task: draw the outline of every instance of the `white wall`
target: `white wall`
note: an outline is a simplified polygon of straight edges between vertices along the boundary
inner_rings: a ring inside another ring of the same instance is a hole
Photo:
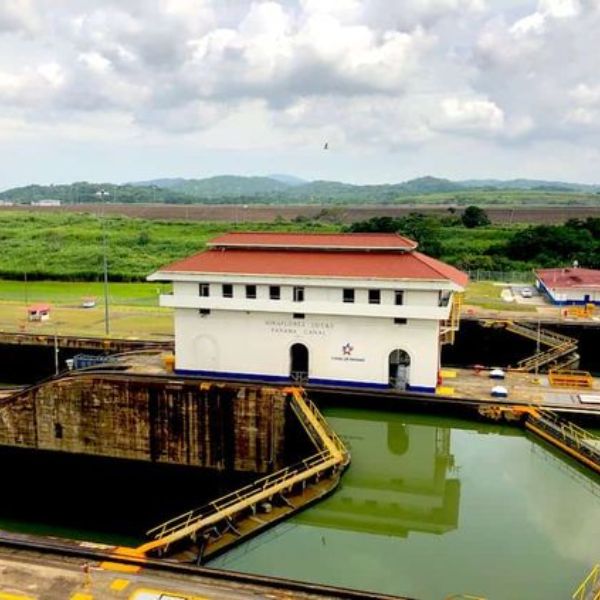
[[[175,310],[176,366],[177,370],[266,375],[288,377],[290,369],[290,347],[299,341],[308,347],[310,360],[309,378],[381,384],[387,385],[389,353],[398,348],[405,350],[411,357],[409,380],[411,387],[435,388],[437,379],[439,344],[439,324],[437,320],[410,319],[406,325],[395,324],[391,318],[333,316],[307,316],[302,320],[292,320],[290,313],[271,313],[212,310],[210,315],[202,316],[194,308],[180,308]],[[353,346],[352,355],[345,356],[341,348],[348,343]]]

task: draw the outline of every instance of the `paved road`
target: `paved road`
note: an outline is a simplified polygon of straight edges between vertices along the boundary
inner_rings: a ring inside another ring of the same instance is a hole
[[[25,550],[16,550],[0,546],[0,600],[115,600],[119,599],[136,600],[321,600],[348,597],[343,594],[295,591],[286,588],[285,582],[275,588],[258,584],[212,579],[204,575],[173,573],[142,568],[121,563],[89,562],[82,558],[69,557],[58,554],[46,554]],[[356,598],[391,600],[392,596],[381,595],[357,594]]]

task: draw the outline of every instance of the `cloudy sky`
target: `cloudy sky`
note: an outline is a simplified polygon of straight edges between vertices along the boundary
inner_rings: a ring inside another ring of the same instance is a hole
[[[529,177],[600,183],[600,0],[102,0],[1,0],[0,13],[0,189],[32,182],[53,183],[83,180],[119,182],[169,176],[200,177],[226,173],[245,174],[289,173],[303,177],[363,182],[393,182],[427,174],[452,178]]]

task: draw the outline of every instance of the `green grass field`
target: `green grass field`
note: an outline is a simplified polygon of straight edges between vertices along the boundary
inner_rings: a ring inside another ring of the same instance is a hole
[[[55,213],[41,214],[16,211],[0,212],[0,278],[21,280],[27,274],[29,280],[48,279],[101,281],[103,271],[103,235],[106,231],[109,278],[115,281],[140,281],[159,267],[203,249],[207,240],[227,231],[250,228],[245,224],[162,221],[156,221],[112,216],[102,220],[91,214]],[[337,231],[340,227],[321,223],[270,223],[266,224],[252,224],[251,230],[288,231]]]
[[[0,212],[0,278],[18,280],[38,280],[101,281],[103,274],[103,235],[105,230],[109,278],[113,281],[143,281],[147,275],[163,265],[202,250],[208,240],[220,234],[234,230],[295,231],[341,231],[341,225],[318,221],[296,223],[281,221],[259,224],[162,221],[110,216],[104,221],[91,214],[61,213],[29,213],[18,211]],[[482,255],[489,247],[507,240],[517,227],[488,226],[476,229],[466,229],[460,226],[440,226],[437,234],[442,244],[441,259],[460,265],[464,257]],[[100,294],[91,286],[90,291],[74,288],[73,296]],[[146,293],[140,288],[139,298],[144,298]]]
[[[104,302],[104,287],[102,282],[23,281],[5,280],[0,280],[0,300],[24,304],[36,302],[47,302],[54,305],[80,306],[83,297],[94,297],[99,305]],[[153,283],[137,283],[109,282],[108,290],[109,294],[109,304],[121,306],[158,306],[158,294],[169,292],[171,288],[170,284]]]

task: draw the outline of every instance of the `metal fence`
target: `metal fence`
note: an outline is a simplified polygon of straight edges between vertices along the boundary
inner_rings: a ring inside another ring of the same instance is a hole
[[[467,271],[471,281],[492,281],[512,283],[522,283],[533,284],[535,280],[534,272],[530,271],[498,271],[476,270]]]

